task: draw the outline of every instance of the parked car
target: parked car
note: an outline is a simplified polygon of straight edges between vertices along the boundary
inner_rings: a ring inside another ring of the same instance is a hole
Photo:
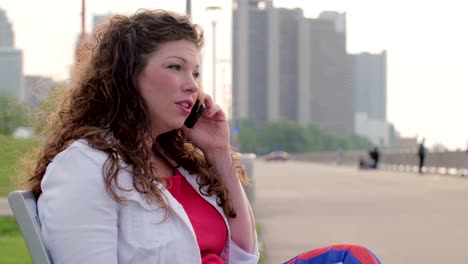
[[[263,157],[265,161],[287,161],[289,158],[289,156],[287,152],[283,151],[274,151],[268,154]]]

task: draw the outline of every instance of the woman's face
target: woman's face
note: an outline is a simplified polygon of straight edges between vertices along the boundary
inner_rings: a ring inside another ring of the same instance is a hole
[[[196,80],[198,76],[199,64],[199,53],[195,44],[188,40],[180,40],[176,41],[171,41],[160,45],[157,51],[151,54],[145,67],[138,77],[137,82],[142,95],[148,106],[150,115],[153,136],[157,136],[163,133],[182,127],[191,110],[196,100],[199,89]]]

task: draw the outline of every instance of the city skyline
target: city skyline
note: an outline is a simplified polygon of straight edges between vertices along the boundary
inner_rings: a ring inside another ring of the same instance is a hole
[[[346,53],[346,17],[345,13],[328,12],[320,14],[320,19],[304,18],[301,9],[274,8],[267,4],[264,8],[257,8],[244,4],[239,4],[234,13],[233,20],[233,65],[234,69],[233,86],[233,120],[248,119],[260,126],[270,121],[286,118],[302,125],[313,123],[329,133],[341,136],[350,136],[354,134],[354,114],[355,110],[352,56]],[[382,146],[377,140],[372,143]],[[369,136],[366,132],[361,136]]]
[[[466,71],[468,67],[468,37],[461,34],[467,21],[461,4],[454,0],[438,1],[370,1],[360,0],[351,2],[338,0],[316,1],[288,0],[290,1],[274,1],[276,7],[301,7],[306,17],[316,18],[321,11],[347,12],[347,49],[350,54],[364,52],[379,53],[386,49],[388,53],[388,119],[404,137],[425,137],[429,145],[440,143],[452,149],[458,148],[465,149],[468,141],[468,123],[464,122],[463,106],[468,96],[468,83]],[[3,0],[0,8],[4,9],[15,33],[15,47],[24,51],[24,73],[30,75],[42,75],[56,79],[63,79],[67,74],[67,70],[71,63],[73,49],[80,30],[80,21],[81,1],[67,2],[48,0],[37,3],[31,0],[27,9],[15,0]],[[92,15],[107,13],[132,13],[139,8],[164,8],[183,13],[185,9],[185,1],[134,1],[130,4],[125,1],[87,1],[87,25],[90,30]],[[224,6],[223,12],[227,12],[231,2],[227,1],[192,1],[193,15],[195,22],[202,24],[205,30],[206,39],[204,52],[209,56],[211,34],[208,20],[203,7],[215,3]],[[217,46],[218,59],[228,60],[230,44]],[[221,19],[218,34],[224,33],[231,20]],[[211,79],[209,71],[204,70],[204,78]],[[205,64],[206,69],[210,69],[211,65]]]

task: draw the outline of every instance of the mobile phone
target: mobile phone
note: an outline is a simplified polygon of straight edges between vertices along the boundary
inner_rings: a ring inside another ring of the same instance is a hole
[[[193,107],[192,108],[191,112],[185,121],[184,124],[187,128],[193,128],[198,119],[199,119],[205,110],[206,108],[206,106],[197,99]]]

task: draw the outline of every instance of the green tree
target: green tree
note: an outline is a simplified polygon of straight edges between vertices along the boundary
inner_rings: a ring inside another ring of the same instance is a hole
[[[22,126],[26,126],[28,122],[28,114],[26,106],[22,103],[12,98],[5,96],[0,96],[0,134],[9,135],[17,128]]]
[[[366,150],[370,149],[373,145],[371,141],[367,138],[362,136],[356,135],[354,135],[347,138],[349,142],[349,149],[358,150]]]
[[[256,131],[251,128],[248,127],[240,129],[238,136],[240,147],[241,152],[255,153],[257,152],[257,150]]]
[[[248,120],[242,119],[244,120],[237,120],[233,125],[238,130],[233,133],[234,141],[237,141],[239,143],[240,151],[246,153],[257,153],[257,134],[256,129],[254,123]]]
[[[267,152],[280,149],[289,152],[303,152],[307,150],[306,145],[306,140],[303,129],[301,126],[290,120],[283,119],[271,122],[261,129],[259,139],[260,137],[259,144],[261,145],[261,149]]]
[[[262,154],[276,150],[283,150],[289,152],[307,152],[330,151],[334,151],[340,146],[346,150],[366,150],[371,148],[372,144],[370,140],[364,137],[356,135],[348,136],[339,136],[328,133],[315,124],[309,124],[305,126],[301,126],[293,121],[284,119],[270,122],[262,127],[257,128],[255,123],[248,120],[237,121],[236,126],[240,129],[237,135],[241,148],[241,152],[253,152],[258,154]]]
[[[34,130],[37,134],[41,134],[46,128],[46,126],[51,114],[54,112],[58,105],[62,100],[67,90],[67,87],[65,83],[58,83],[52,86],[46,99],[40,101],[37,109],[32,116],[32,126]]]
[[[318,125],[314,124],[309,124],[304,127],[304,131],[306,142],[307,150],[312,152],[317,151],[322,151],[325,149],[324,140],[326,136],[326,134]]]

